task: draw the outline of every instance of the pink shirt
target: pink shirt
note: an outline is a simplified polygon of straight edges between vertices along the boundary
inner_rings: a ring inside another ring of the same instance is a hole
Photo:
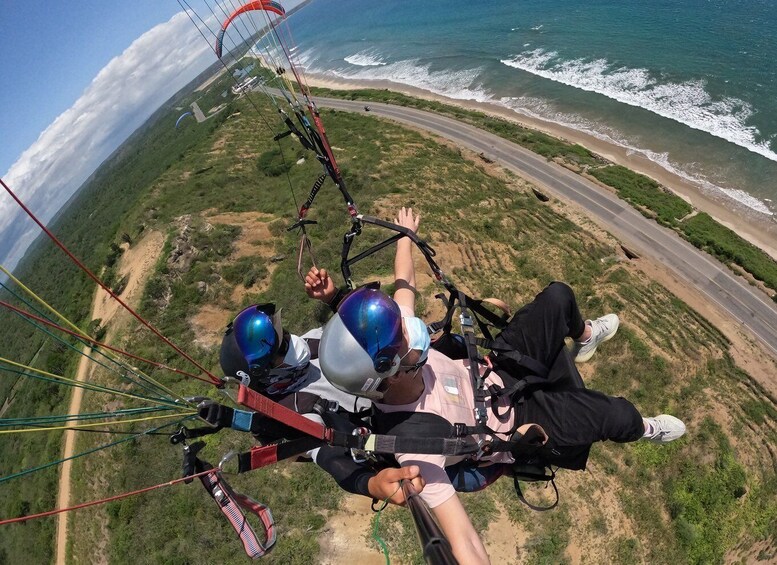
[[[439,415],[452,423],[463,423],[469,426],[475,425],[473,389],[469,372],[469,360],[453,360],[431,348],[427,362],[420,371],[424,382],[424,390],[416,401],[408,404],[398,405],[376,404],[383,412],[426,412]],[[462,461],[465,457],[447,457],[440,455],[414,454],[397,454],[396,458],[402,466],[418,465],[426,484],[421,494],[426,503],[433,508],[443,503],[456,493],[443,467]],[[506,422],[500,422],[491,410],[487,410],[488,416],[487,425],[496,432],[507,432],[512,428],[514,421],[513,411]],[[501,452],[482,459],[498,463],[512,463],[512,455],[508,452]],[[492,372],[486,380],[488,384],[503,386],[502,379]],[[510,402],[509,398],[503,398],[499,405],[501,413]]]

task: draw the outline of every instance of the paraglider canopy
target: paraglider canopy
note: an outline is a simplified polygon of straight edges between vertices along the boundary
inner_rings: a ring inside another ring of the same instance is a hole
[[[218,58],[222,57],[223,40],[226,30],[233,20],[241,14],[254,10],[262,10],[274,13],[285,17],[285,10],[278,1],[266,0],[256,0],[248,3],[239,7],[231,14],[227,18],[223,23],[217,35],[215,50]]]
[[[182,114],[177,120],[175,126],[177,130],[182,120],[187,116],[193,116],[192,112],[188,111]]]

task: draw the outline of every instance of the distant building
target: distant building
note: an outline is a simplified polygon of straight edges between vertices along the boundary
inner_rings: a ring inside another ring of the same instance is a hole
[[[251,90],[253,86],[255,86],[258,81],[258,77],[254,76],[252,77],[248,77],[236,85],[231,88],[232,94],[238,95]]]
[[[198,123],[203,121],[206,119],[204,114],[197,103],[198,102],[193,102],[191,105],[191,109],[194,116]]]

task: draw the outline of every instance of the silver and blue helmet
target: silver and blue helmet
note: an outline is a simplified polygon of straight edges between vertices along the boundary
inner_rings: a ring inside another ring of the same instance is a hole
[[[383,292],[372,288],[362,287],[352,292],[339,304],[337,312],[324,328],[318,351],[321,369],[326,378],[338,389],[354,395],[374,399],[382,398],[382,391],[377,390],[383,381],[397,372],[400,360],[399,354],[402,343],[401,313],[397,304]]]

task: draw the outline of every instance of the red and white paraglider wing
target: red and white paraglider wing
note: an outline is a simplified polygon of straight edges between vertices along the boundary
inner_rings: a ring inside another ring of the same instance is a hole
[[[223,40],[227,29],[233,20],[243,13],[254,10],[262,10],[280,15],[285,17],[285,10],[278,1],[267,0],[257,0],[246,4],[239,7],[225,19],[217,35],[215,49],[217,57],[222,58]]]

